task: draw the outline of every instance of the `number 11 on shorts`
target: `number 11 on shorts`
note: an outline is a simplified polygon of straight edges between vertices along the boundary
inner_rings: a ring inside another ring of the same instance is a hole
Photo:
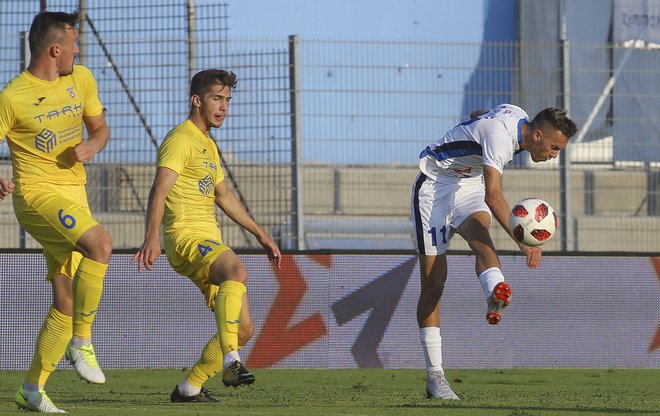
[[[437,238],[436,227],[432,227],[431,229],[427,231],[431,236],[432,242],[432,244],[435,248],[437,245]],[[446,225],[439,229],[442,235],[442,244],[447,244],[446,233]]]

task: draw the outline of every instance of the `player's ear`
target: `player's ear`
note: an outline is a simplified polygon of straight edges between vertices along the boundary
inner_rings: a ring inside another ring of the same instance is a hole
[[[59,56],[60,52],[60,45],[56,43],[54,44],[52,44],[48,49],[49,56],[53,58],[57,58]]]
[[[191,102],[192,106],[196,108],[200,108],[201,106],[201,102],[200,97],[196,95],[192,95],[191,98]]]

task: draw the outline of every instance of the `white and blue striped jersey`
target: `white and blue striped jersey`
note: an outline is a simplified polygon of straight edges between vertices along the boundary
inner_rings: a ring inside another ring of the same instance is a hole
[[[420,170],[428,177],[436,181],[453,183],[470,178],[481,180],[484,165],[492,167],[502,173],[504,166],[512,161],[514,155],[521,150],[520,146],[522,139],[522,125],[528,122],[528,114],[519,107],[509,104],[501,104],[486,113],[476,118],[461,123],[447,132],[444,136],[420,153]]]

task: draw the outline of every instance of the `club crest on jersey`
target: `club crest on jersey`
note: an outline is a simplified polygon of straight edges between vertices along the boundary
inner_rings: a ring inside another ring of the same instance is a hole
[[[207,196],[211,194],[213,190],[213,181],[212,176],[208,175],[202,179],[198,182],[199,189],[202,194]]]
[[[75,99],[76,95],[75,92],[74,87],[71,87],[67,88],[67,92],[68,91],[71,98],[74,99]]]
[[[35,145],[36,149],[44,153],[49,153],[57,144],[57,138],[56,134],[52,131],[47,129],[43,129],[35,138]]]

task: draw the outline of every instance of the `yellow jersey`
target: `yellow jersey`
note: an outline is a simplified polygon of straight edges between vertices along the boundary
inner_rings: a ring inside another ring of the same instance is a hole
[[[97,116],[105,110],[98,96],[97,84],[90,70],[82,65],[75,65],[72,74],[60,77],[52,82],[36,78],[26,70],[12,79],[0,93],[0,140],[7,138],[11,156],[14,182],[21,184],[46,182],[69,185],[86,184],[86,174],[83,164],[73,160],[73,148],[83,140],[83,116]]]
[[[169,132],[166,136],[158,151],[157,166],[169,168],[179,175],[167,197],[163,222],[163,228],[165,233],[177,232],[184,229],[207,229],[211,226],[217,227],[217,219],[215,215],[215,186],[224,180],[224,173],[220,165],[219,155],[215,142],[204,134],[193,122],[187,119]]]

